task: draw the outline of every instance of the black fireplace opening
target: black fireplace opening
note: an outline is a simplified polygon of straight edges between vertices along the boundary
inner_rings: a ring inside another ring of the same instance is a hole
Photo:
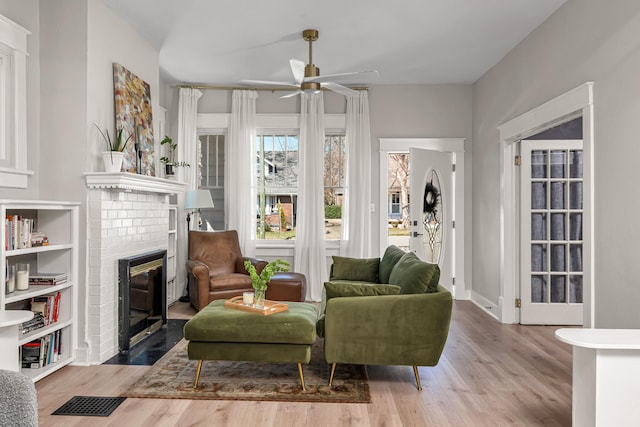
[[[119,350],[120,354],[127,353],[132,346],[154,333],[167,323],[166,308],[166,272],[167,250],[159,250],[121,259],[118,263],[119,269]]]

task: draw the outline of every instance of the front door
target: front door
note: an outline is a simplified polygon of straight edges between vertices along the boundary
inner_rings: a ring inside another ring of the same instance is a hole
[[[455,216],[454,205],[455,199],[454,190],[453,153],[411,148],[409,161],[410,175],[410,250],[423,260],[440,266],[440,283],[453,293],[455,281],[455,256],[455,245],[454,232]]]
[[[521,144],[521,228],[520,295],[521,301],[520,324],[583,325],[583,270],[582,266],[583,236],[582,228],[583,212],[583,185],[582,140],[523,140]]]

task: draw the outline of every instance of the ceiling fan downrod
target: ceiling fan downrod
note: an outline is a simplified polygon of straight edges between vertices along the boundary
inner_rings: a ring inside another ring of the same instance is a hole
[[[314,29],[308,29],[303,31],[302,35],[304,40],[309,42],[309,63],[305,66],[305,70],[304,74],[305,78],[316,77],[320,75],[320,69],[314,65],[312,59],[312,43],[318,39],[318,31]],[[320,91],[321,87],[320,83],[314,82],[303,82],[301,85],[301,90],[306,91]]]

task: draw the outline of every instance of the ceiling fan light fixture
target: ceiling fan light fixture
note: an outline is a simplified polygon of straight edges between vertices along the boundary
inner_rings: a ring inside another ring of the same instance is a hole
[[[300,90],[308,94],[317,93],[321,92],[321,87],[320,83],[314,82],[305,82],[301,84]]]

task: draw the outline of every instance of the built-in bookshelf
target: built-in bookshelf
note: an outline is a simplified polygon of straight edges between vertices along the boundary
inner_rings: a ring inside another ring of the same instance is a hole
[[[20,360],[21,372],[36,381],[72,362],[76,343],[76,291],[78,284],[78,249],[79,203],[51,201],[0,200],[0,218],[4,218],[4,225],[0,231],[0,266],[5,269],[4,285],[0,293],[0,310],[30,310],[38,313],[35,318],[18,326],[18,337],[14,350],[4,349],[2,351],[16,351]],[[9,290],[8,271],[19,264],[28,264],[31,280],[27,290],[18,290],[15,281]],[[11,244],[10,232],[21,236],[21,244]],[[20,223],[20,234],[11,230]]]
[[[177,196],[174,194],[170,196],[169,219],[168,241],[167,256],[167,304],[170,305],[179,299],[177,288],[177,236]]]

